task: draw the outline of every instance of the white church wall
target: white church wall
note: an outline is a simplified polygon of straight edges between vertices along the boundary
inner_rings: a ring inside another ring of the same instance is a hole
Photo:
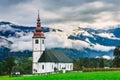
[[[42,54],[45,49],[44,42],[43,44],[44,40],[43,42],[44,38],[33,38],[32,45],[33,43],[33,62],[38,62],[38,61]],[[36,44],[36,40],[38,40],[37,42]]]
[[[34,45],[33,51],[44,51],[45,49],[44,42],[44,38],[33,38],[33,47]],[[36,40],[38,40],[38,43],[36,43]]]
[[[33,74],[37,73],[38,65],[38,63],[33,63],[32,67],[33,69],[32,70]]]
[[[73,70],[73,63],[66,63],[66,68],[65,69],[69,71],[72,70]]]
[[[44,46],[45,41],[44,38],[41,38],[40,40],[41,44],[41,48],[42,46],[41,50],[44,51],[45,49],[45,44]]]
[[[40,38],[33,38],[33,51],[40,51],[40,44],[39,41],[40,43]],[[37,45],[36,42],[35,44],[36,40],[38,40],[38,41]]]
[[[58,70],[63,70],[64,69],[70,71],[68,70],[73,70],[73,63],[58,63],[57,66]]]
[[[46,73],[50,73],[54,72],[54,68],[57,68],[59,70],[65,70],[69,71],[73,70],[73,63],[60,63],[48,62],[42,62],[44,63],[39,63],[33,64],[34,67],[32,68],[38,70],[35,72],[36,71],[32,72],[38,74]]]
[[[37,51],[35,52],[34,50],[33,55],[33,62],[38,62],[38,61],[41,56],[43,52],[38,51],[37,53]]]
[[[38,72],[41,73],[47,73],[54,72],[54,63],[46,62],[44,63],[39,63],[39,65]]]

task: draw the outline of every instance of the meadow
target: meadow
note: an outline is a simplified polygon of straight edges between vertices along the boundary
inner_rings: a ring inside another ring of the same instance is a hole
[[[13,77],[4,76],[0,76],[0,80],[120,80],[120,71],[110,71],[108,72],[74,72],[62,74],[53,74],[45,75],[31,76],[27,76]]]

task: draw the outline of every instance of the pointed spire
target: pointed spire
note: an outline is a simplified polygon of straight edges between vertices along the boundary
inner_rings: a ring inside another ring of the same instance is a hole
[[[38,12],[37,25],[36,30],[33,36],[33,38],[45,38],[44,34],[42,32],[41,22],[40,21],[39,10],[38,11]]]
[[[37,23],[37,27],[41,27],[40,16],[39,15],[39,11],[38,9],[38,14]]]
[[[37,21],[40,21],[39,13],[39,9],[38,11],[38,17]]]

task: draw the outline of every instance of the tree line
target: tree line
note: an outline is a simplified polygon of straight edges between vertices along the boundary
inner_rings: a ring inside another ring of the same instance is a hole
[[[32,60],[28,58],[19,58],[15,59],[14,57],[9,57],[4,60],[0,61],[0,75],[11,75],[11,72],[19,71],[21,74],[31,74],[32,72]]]
[[[84,68],[120,68],[120,46],[117,46],[114,50],[113,54],[114,58],[115,59],[110,59],[108,60],[104,58],[83,58],[75,59],[73,60],[74,64],[74,70],[80,70],[81,69],[82,70]]]
[[[112,68],[113,67],[113,63],[111,62],[114,60],[109,60],[102,58],[80,58],[78,59],[74,59],[74,70],[82,70],[84,68],[103,68],[107,67],[108,68]]]
[[[106,60],[108,59],[100,58],[85,58],[73,59],[74,66],[74,70],[82,70],[84,68],[106,68],[104,67],[111,68],[120,68],[120,46],[118,46],[114,49],[113,56],[114,54],[114,59]],[[20,71],[21,74],[31,74],[32,72],[32,58],[30,57],[25,58],[27,57],[12,58],[14,57],[9,57],[4,60],[1,60],[0,63],[0,75],[10,75],[12,71],[18,71],[16,70]]]

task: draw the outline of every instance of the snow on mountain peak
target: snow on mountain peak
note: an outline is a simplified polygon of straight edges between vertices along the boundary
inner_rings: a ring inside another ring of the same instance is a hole
[[[5,31],[3,32],[8,31],[12,31],[13,29],[14,28],[10,27],[11,26],[7,24],[5,25],[0,25],[0,31]]]
[[[99,36],[111,39],[116,39],[120,40],[120,38],[114,37],[116,36],[112,33],[107,33],[106,32],[97,34]]]
[[[57,28],[53,28],[43,27],[43,30],[46,38],[45,41],[45,45],[47,49],[56,48],[73,49],[79,51],[76,53],[83,53],[100,54],[98,55],[103,54],[110,52],[109,55],[114,50],[115,46],[119,45],[120,41],[120,35],[116,33],[118,33],[120,29],[115,28],[112,30],[97,30],[89,28],[82,28],[75,26],[69,26],[65,27],[58,26]],[[35,29],[35,27],[27,27],[22,26],[22,27],[15,25],[14,26],[10,24],[0,24],[0,36],[7,40],[12,42],[12,44],[10,44],[10,46],[11,51],[17,51],[32,50],[32,39],[33,33]],[[3,45],[2,42],[7,43],[1,40],[3,39],[0,39],[2,43],[1,44],[0,46],[4,46],[9,44],[9,43]]]

